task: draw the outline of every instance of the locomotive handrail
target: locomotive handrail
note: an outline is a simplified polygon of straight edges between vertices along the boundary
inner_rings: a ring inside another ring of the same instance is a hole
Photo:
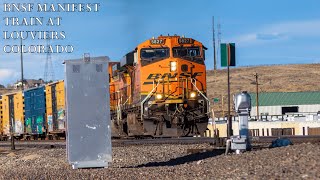
[[[122,105],[123,106],[128,102],[131,97],[131,94]]]
[[[120,96],[120,98],[118,102],[117,109],[116,107],[117,111],[117,122],[120,123],[118,122],[122,119],[122,115],[121,110],[122,112],[121,106],[122,96]],[[117,91],[118,95],[120,94],[120,91]]]
[[[209,111],[210,107],[210,101],[197,87],[192,81],[190,81],[191,83],[200,94],[205,98],[207,102],[207,108],[208,106],[207,111],[207,113],[210,113],[210,109]],[[193,78],[190,79],[193,79],[195,81],[197,80]]]
[[[157,84],[150,92],[147,96],[141,103],[141,121],[143,119],[143,115],[144,111],[143,104],[144,106],[145,101],[151,97],[151,95],[156,88],[157,88],[160,83],[160,79],[159,79]]]

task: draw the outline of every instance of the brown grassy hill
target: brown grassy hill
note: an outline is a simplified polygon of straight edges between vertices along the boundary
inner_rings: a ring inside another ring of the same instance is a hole
[[[230,69],[231,95],[243,91],[256,92],[256,86],[251,82],[255,82],[254,74],[258,72],[259,78],[259,92],[290,92],[313,91],[320,91],[320,64],[300,64],[296,65],[282,65],[266,66],[246,67],[232,68]],[[207,75],[208,91],[208,95],[210,99],[215,98],[219,98],[220,100],[223,95],[225,97],[224,110],[227,110],[227,69],[217,70],[215,74],[212,70],[208,71]],[[220,103],[213,106],[216,111],[221,111],[221,100]]]
[[[4,88],[2,89],[1,87],[0,91],[0,95],[8,93],[15,91],[14,89],[8,89]]]
[[[241,91],[256,92],[256,86],[251,83],[255,81],[254,73],[258,73],[259,77],[259,92],[285,92],[308,91],[320,91],[320,64],[301,64],[297,65],[282,65],[266,66],[244,67],[230,68],[231,95],[241,92]],[[220,102],[214,105],[214,109],[218,114],[220,116],[222,109],[222,105],[221,100],[224,95],[224,110],[227,110],[227,69],[216,70],[216,74],[211,70],[208,71],[207,76],[207,81],[208,95],[210,99],[215,98],[219,98]],[[8,90],[0,89],[0,94],[6,93],[13,90]]]

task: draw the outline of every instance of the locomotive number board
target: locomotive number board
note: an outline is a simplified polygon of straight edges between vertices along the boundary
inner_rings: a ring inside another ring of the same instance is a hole
[[[165,44],[165,39],[151,39],[150,42],[150,44],[156,45],[157,44]]]
[[[193,44],[194,42],[194,40],[190,38],[179,38],[178,41],[179,44]]]

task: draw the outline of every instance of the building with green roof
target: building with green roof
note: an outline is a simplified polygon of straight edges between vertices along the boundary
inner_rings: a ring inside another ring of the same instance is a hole
[[[259,115],[283,115],[287,113],[308,113],[312,114],[320,111],[320,91],[312,91],[308,92],[263,92],[259,93]],[[256,93],[250,93],[252,107],[251,112],[251,116],[257,116],[257,108]]]

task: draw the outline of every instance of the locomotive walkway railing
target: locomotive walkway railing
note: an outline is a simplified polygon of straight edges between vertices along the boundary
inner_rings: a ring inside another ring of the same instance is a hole
[[[150,98],[154,91],[159,85],[160,84],[160,80],[159,78],[157,85],[154,87],[153,88],[149,93],[145,99],[141,102],[141,120],[143,120],[144,107],[143,109],[144,106],[144,103]]]
[[[191,81],[190,81],[193,86],[194,86],[197,91],[202,97],[206,99],[207,103],[207,114],[211,113],[210,112],[210,100],[197,88],[196,84]],[[195,83],[196,81],[196,79],[192,78],[190,79],[194,80]]]

